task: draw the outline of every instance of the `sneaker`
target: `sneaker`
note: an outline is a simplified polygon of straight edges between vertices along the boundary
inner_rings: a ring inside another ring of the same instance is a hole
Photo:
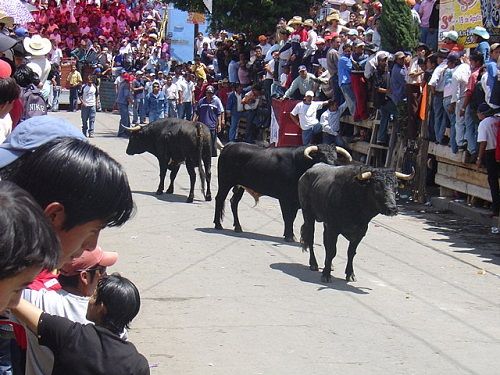
[[[94,138],[94,133],[92,132],[89,133],[89,138]]]

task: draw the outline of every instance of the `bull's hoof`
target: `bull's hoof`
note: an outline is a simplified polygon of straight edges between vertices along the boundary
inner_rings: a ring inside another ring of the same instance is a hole
[[[205,197],[205,201],[211,201],[212,199],[212,198],[211,194],[207,194]]]
[[[224,229],[223,228],[223,227],[220,223],[216,223],[215,225],[215,229],[220,230]]]
[[[242,227],[239,225],[238,225],[234,227],[234,231],[237,233],[242,233],[243,231],[242,232]]]
[[[163,191],[161,190],[157,190],[155,194],[158,195],[162,195],[163,193]]]
[[[324,273],[321,277],[321,282],[327,283],[331,283],[332,282],[331,275],[324,275]]]
[[[356,282],[357,280],[354,274],[348,275],[346,273],[346,282]]]
[[[194,201],[194,197],[192,196],[188,196],[187,201],[186,199],[186,203],[192,203]]]
[[[319,270],[318,265],[310,265],[309,268],[311,271],[317,271]]]
[[[296,242],[296,240],[295,236],[291,235],[293,236],[285,236],[284,240],[286,241],[284,242]]]
[[[174,189],[173,187],[169,187],[166,191],[166,194],[173,194],[174,190]]]

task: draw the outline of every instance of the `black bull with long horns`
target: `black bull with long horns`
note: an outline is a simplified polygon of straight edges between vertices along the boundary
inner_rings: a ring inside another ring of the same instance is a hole
[[[195,167],[198,167],[204,199],[210,202],[211,198],[210,182],[211,178],[211,137],[209,129],[203,123],[171,118],[158,120],[145,126],[135,126],[128,129],[130,133],[129,143],[126,151],[128,155],[140,154],[146,152],[153,154],[158,159],[160,170],[160,180],[156,194],[162,194],[164,189],[164,181],[167,169],[171,170],[170,177],[170,184],[165,193],[170,194],[174,192],[174,181],[179,170],[181,163],[185,162],[190,179],[190,190],[187,200],[188,204],[194,201],[194,189],[196,178]]]
[[[348,260],[345,272],[347,281],[356,281],[353,266],[353,261],[358,245],[367,232],[368,225],[372,218],[379,214],[391,216],[398,214],[395,191],[398,179],[408,180],[413,178],[414,170],[410,176],[393,170],[354,165],[333,167],[325,164],[319,164],[310,169],[298,180],[298,194],[304,220],[301,230],[301,240],[304,252],[309,250],[310,254],[309,266],[311,270],[318,271],[318,266],[313,249],[315,221],[324,222],[324,229],[323,236],[326,255],[321,280],[325,282],[331,282],[331,263],[337,252],[336,245],[338,236],[342,235],[349,241],[348,252]]]
[[[294,241],[293,222],[300,207],[297,189],[298,181],[301,175],[316,163],[324,163],[334,165],[345,164],[351,162],[352,158],[346,150],[340,147],[332,145],[304,146],[293,148],[265,148],[245,143],[230,143],[222,150],[218,162],[218,192],[216,198],[215,214],[214,221],[216,229],[222,229],[221,221],[223,217],[224,205],[225,200],[231,188],[233,188],[233,195],[230,201],[234,220],[234,229],[237,233],[242,231],[238,216],[238,204],[245,190],[251,194],[257,202],[259,197],[263,195],[278,198],[285,226],[284,235],[286,241]]]

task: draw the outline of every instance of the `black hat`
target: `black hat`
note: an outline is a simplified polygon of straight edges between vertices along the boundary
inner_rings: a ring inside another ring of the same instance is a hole
[[[367,43],[364,48],[365,50],[370,52],[375,53],[379,50],[378,46],[372,43]]]
[[[420,48],[424,48],[428,53],[430,50],[430,49],[427,45],[427,44],[420,42],[415,48],[415,50],[418,50]]]
[[[437,53],[437,56],[441,58],[447,58],[447,57],[450,52],[450,50],[446,48],[440,48]]]

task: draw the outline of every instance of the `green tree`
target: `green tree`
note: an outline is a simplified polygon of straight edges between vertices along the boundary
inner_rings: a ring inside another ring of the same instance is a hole
[[[399,51],[412,51],[418,44],[419,29],[417,24],[412,15],[409,7],[404,0],[384,0],[379,32],[381,35],[383,49],[392,53]]]
[[[215,30],[219,30],[224,29],[233,32],[244,32],[253,36],[274,31],[277,22],[280,16],[290,20],[295,14],[307,18],[309,7],[315,2],[312,0],[289,0],[285,1],[275,0],[213,0],[213,14],[208,16],[211,28]],[[205,8],[202,0],[173,0],[174,5],[178,8],[182,10],[198,12],[205,12]]]

